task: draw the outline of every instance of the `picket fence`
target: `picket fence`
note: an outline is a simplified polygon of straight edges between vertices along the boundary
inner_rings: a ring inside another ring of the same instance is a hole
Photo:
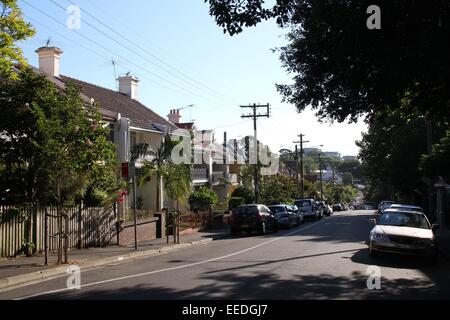
[[[57,250],[58,242],[58,222],[57,209],[53,207],[29,206],[4,206],[0,205],[0,257],[13,257],[25,253],[24,248],[31,245],[33,253],[40,253],[45,251],[46,237],[46,216],[47,220],[48,237],[47,240],[49,252]],[[117,211],[115,206],[98,208],[80,206],[67,208],[64,211],[68,220],[62,219],[62,225],[63,235],[67,232],[68,248],[78,248],[99,247],[109,245],[114,245],[118,243],[117,222]]]

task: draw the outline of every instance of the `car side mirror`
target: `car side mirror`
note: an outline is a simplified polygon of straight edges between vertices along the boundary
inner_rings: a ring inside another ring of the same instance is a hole
[[[372,218],[370,219],[369,220],[369,224],[372,225],[376,225],[377,224],[376,219]]]

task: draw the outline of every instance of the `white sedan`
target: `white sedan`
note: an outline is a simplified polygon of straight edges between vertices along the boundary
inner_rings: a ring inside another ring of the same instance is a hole
[[[375,256],[381,252],[404,254],[422,256],[429,258],[431,262],[436,262],[438,255],[438,249],[435,241],[434,230],[439,226],[435,225],[432,226],[426,216],[422,212],[399,209],[387,209],[376,219],[369,219],[375,227],[370,231],[369,248],[369,252],[371,256]]]

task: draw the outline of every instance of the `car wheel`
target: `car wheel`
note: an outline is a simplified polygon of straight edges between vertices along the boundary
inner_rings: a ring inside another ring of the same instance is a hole
[[[261,235],[265,235],[267,232],[267,227],[265,222],[262,222],[260,229],[260,233]]]
[[[232,228],[230,229],[230,233],[233,237],[234,236],[238,234],[238,230],[234,228]]]

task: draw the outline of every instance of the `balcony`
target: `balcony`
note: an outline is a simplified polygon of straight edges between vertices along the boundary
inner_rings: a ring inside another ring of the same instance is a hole
[[[212,174],[212,181],[213,185],[224,185],[226,180],[225,181],[225,176],[224,172],[220,171],[214,171]],[[233,185],[237,184],[238,182],[238,175],[236,174],[229,174],[228,177],[228,181]]]
[[[209,181],[206,168],[193,168],[191,171],[191,179],[194,184],[207,184]]]

